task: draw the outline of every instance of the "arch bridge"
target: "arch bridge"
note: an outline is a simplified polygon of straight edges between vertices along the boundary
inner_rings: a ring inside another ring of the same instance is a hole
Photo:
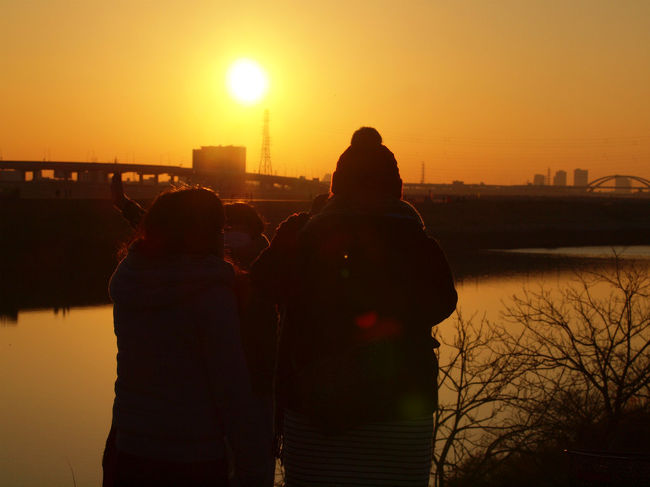
[[[619,189],[643,191],[650,191],[650,180],[638,176],[626,175],[620,175],[611,175],[598,178],[588,183],[586,187],[588,191],[592,192],[596,189]],[[615,183],[618,178],[625,178],[629,181],[636,181],[642,185],[638,187],[633,187],[630,185],[624,186],[616,185]],[[614,181],[614,185],[610,184]]]

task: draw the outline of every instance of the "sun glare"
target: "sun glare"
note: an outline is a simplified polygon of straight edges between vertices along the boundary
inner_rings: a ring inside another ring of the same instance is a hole
[[[238,59],[229,69],[227,75],[227,84],[230,94],[239,102],[245,104],[252,104],[258,101],[265,95],[268,88],[268,77],[260,65],[255,61],[248,59]]]

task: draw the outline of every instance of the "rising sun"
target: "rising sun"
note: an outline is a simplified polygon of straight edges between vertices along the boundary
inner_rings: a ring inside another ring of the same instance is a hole
[[[255,61],[248,59],[239,59],[232,64],[227,73],[227,84],[230,94],[239,102],[245,104],[252,104],[260,100],[266,94],[268,87],[268,78],[262,67]]]

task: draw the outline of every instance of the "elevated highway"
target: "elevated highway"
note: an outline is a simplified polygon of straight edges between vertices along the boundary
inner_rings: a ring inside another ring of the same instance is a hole
[[[316,179],[299,178],[251,173],[221,173],[199,172],[192,168],[168,165],[133,164],[113,162],[20,161],[0,161],[0,196],[14,196],[22,198],[62,198],[85,199],[105,199],[110,197],[108,183],[113,173],[136,174],[135,180],[128,179],[125,184],[133,197],[141,199],[150,199],[170,185],[185,184],[202,184],[213,188],[227,198],[237,198],[252,199],[253,196],[271,198],[276,197],[285,198],[290,196],[308,199],[327,190],[329,185]]]

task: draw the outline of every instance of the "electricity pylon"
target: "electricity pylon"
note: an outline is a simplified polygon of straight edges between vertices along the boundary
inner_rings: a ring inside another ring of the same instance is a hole
[[[269,118],[269,110],[267,109],[264,113],[263,133],[263,137],[261,151],[261,155],[259,165],[258,173],[263,174],[272,175],[272,168],[270,150]]]

